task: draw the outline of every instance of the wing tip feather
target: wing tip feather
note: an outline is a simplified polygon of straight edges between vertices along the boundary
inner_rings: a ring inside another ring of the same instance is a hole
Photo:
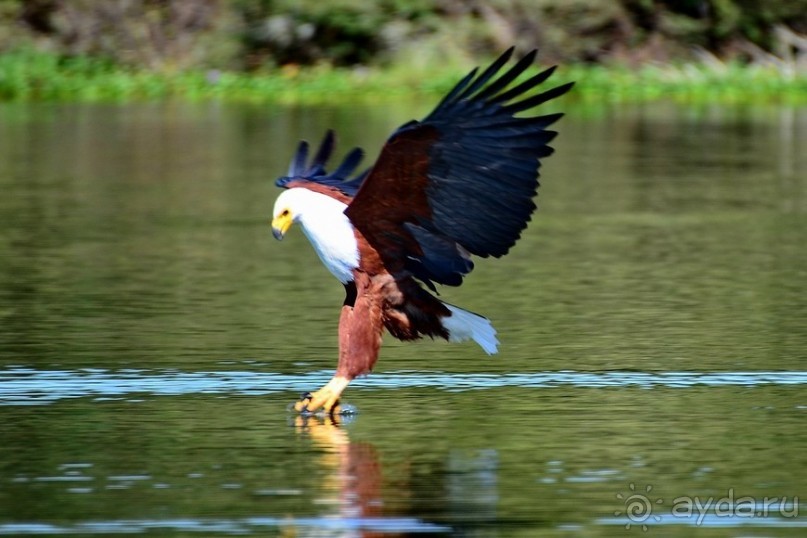
[[[287,175],[277,178],[274,184],[278,187],[287,188],[291,182],[301,179],[336,188],[350,196],[354,196],[365,176],[366,172],[351,176],[359,165],[364,155],[364,151],[358,147],[351,149],[332,173],[328,173],[326,166],[332,155],[336,146],[336,136],[333,129],[327,129],[316,153],[309,163],[308,159],[310,144],[305,140],[300,141],[288,168]]]

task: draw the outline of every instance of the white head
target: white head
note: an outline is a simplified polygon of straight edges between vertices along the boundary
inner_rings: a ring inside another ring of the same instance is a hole
[[[299,222],[301,215],[305,208],[305,204],[300,193],[301,189],[284,190],[276,200],[273,211],[272,228],[273,234],[276,239],[282,240],[288,230],[294,222]]]
[[[275,203],[272,224],[273,234],[276,239],[281,240],[293,223],[299,223],[325,265],[342,283],[352,279],[352,269],[358,266],[358,248],[352,224],[344,213],[347,205],[327,195],[303,188],[291,188],[280,194]]]
[[[305,227],[307,223],[311,223],[313,219],[327,218],[330,216],[343,213],[346,205],[326,195],[303,188],[292,188],[282,192],[278,197],[274,205],[272,227],[275,238],[281,240],[293,223],[300,223]]]

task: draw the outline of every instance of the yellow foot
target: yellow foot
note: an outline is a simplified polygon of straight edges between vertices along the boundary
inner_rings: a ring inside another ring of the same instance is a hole
[[[312,414],[317,412],[321,409],[326,413],[332,416],[336,415],[340,412],[339,399],[341,394],[347,386],[350,380],[345,377],[339,376],[334,376],[327,384],[317,391],[313,393],[306,393],[299,401],[294,404],[294,409],[301,414]]]

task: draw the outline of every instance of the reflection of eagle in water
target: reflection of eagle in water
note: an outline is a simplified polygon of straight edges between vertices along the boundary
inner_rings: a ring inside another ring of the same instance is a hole
[[[496,332],[486,318],[443,302],[421,286],[436,292],[435,284],[458,286],[473,267],[470,255],[499,257],[507,253],[519,237],[536,206],[532,200],[537,191],[539,160],[553,153],[548,144],[557,134],[547,128],[563,114],[552,114],[530,117],[514,116],[563,94],[571,88],[571,82],[539,93],[534,90],[553,73],[552,67],[519,83],[512,84],[533,62],[537,52],[530,52],[500,76],[496,76],[513,54],[511,48],[479,75],[476,69],[463,78],[425,119],[404,124],[385,143],[377,161],[369,170],[354,175],[363,151],[354,148],[333,172],[324,170],[334,146],[333,132],[328,132],[312,161],[308,162],[308,143],[301,142],[286,177],[278,178],[277,185],[286,188],[275,203],[272,225],[275,237],[281,239],[294,221],[299,223],[326,267],[345,286],[346,295],[339,322],[339,361],[334,378],[316,393],[306,395],[295,406],[300,412],[336,411],[340,394],[354,377],[369,373],[377,360],[384,327],[397,339],[412,340],[425,336],[445,338],[450,341],[474,340],[489,354],[497,352]]]

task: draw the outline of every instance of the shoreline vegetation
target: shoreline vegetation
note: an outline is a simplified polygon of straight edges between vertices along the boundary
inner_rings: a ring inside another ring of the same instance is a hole
[[[20,50],[0,54],[0,102],[125,102],[178,100],[191,101],[228,101],[298,105],[303,104],[341,103],[348,101],[382,101],[440,95],[449,90],[474,64],[429,65],[382,67],[335,67],[325,64],[302,66],[294,64],[251,72],[210,69],[189,69],[173,72],[130,68],[89,57],[65,57],[33,50]],[[669,100],[686,103],[720,102],[725,104],[760,103],[807,103],[807,73],[784,66],[726,63],[714,59],[707,61],[660,64],[651,63],[638,67],[561,63],[552,79],[558,83],[576,80],[577,84],[568,99],[585,103],[619,103]]]
[[[537,47],[542,66],[558,65],[556,82],[577,81],[577,88],[565,99],[587,103],[664,101],[736,103],[807,103],[807,0],[726,0],[434,0],[199,0],[118,0],[109,3],[92,0],[0,0],[0,102],[71,101],[244,101],[265,103],[308,104],[350,101],[387,101],[443,95],[474,66],[485,64],[514,44],[520,53]]]
[[[565,99],[587,103],[640,102],[663,100],[733,103],[766,102],[807,103],[807,0],[397,0],[120,0],[0,0],[0,102],[210,100],[300,104],[430,97],[445,93],[474,66],[487,63],[513,44],[521,54],[537,47],[542,66],[558,65],[556,82],[577,81],[577,87]]]

